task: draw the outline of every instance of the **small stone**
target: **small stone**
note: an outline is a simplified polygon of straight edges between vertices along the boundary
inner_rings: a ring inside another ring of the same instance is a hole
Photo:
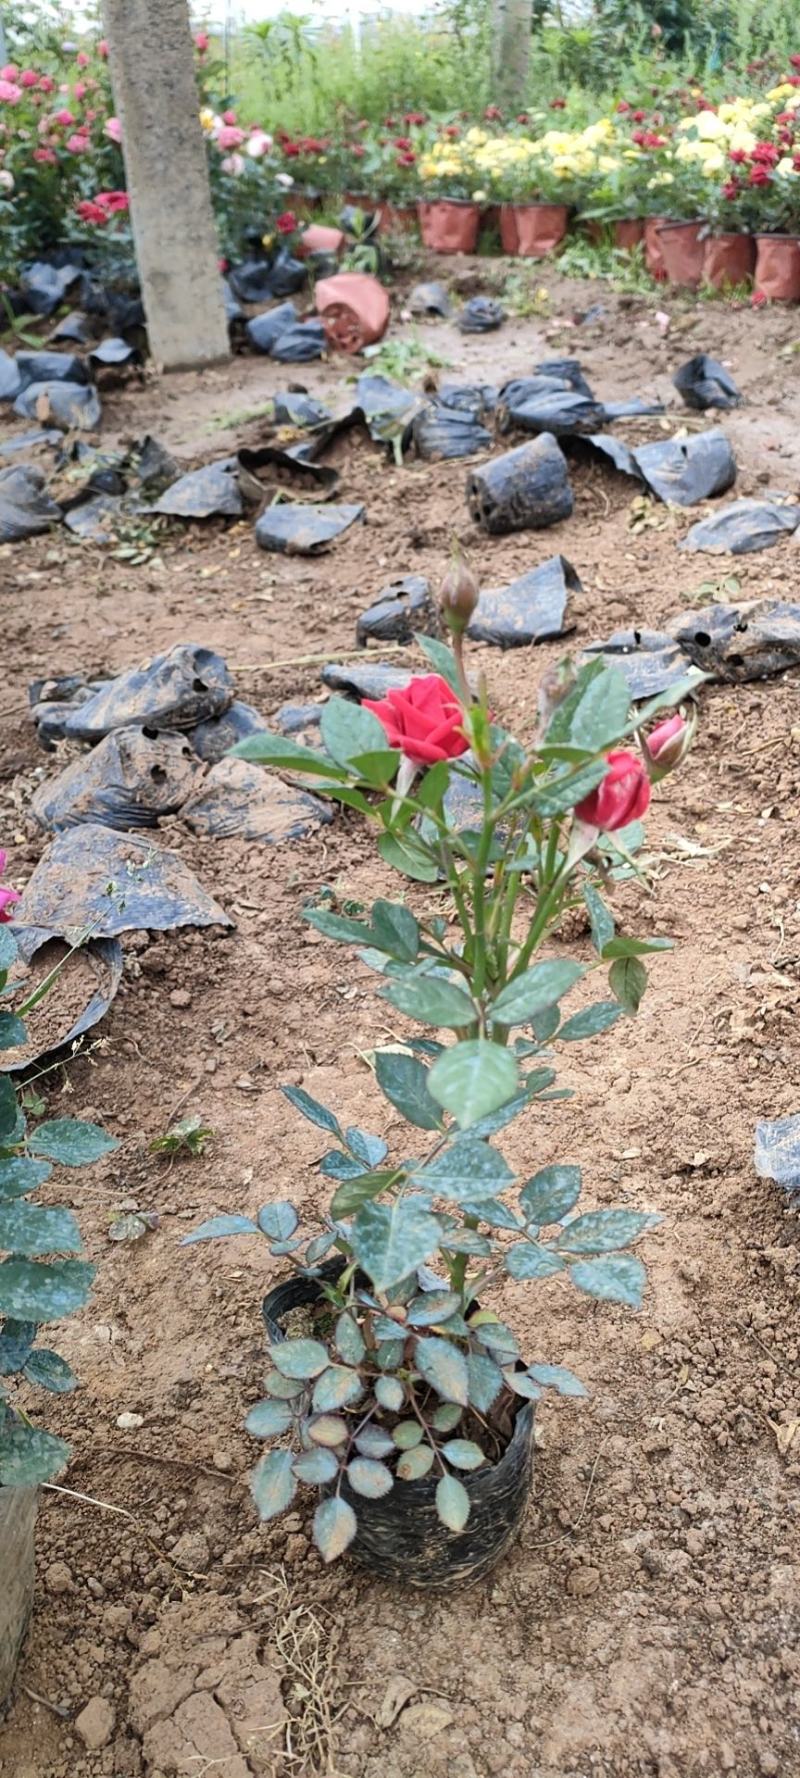
[[[762,1749],[759,1754],[759,1770],[767,1778],[772,1778],[780,1771],[780,1763],[777,1756],[770,1749]]]
[[[209,1547],[204,1536],[199,1531],[187,1530],[177,1541],[170,1552],[172,1561],[180,1568],[191,1573],[205,1572],[209,1565],[210,1557]]]
[[[576,1568],[567,1576],[566,1589],[574,1598],[586,1598],[594,1594],[599,1588],[601,1576],[598,1569],[588,1566]]]
[[[140,1429],[144,1424],[144,1416],[140,1414],[132,1412],[124,1411],[116,1418],[116,1425],[118,1429],[125,1431],[131,1431]]]
[[[221,1449],[216,1449],[212,1455],[212,1461],[215,1468],[224,1473],[230,1472],[233,1468],[233,1459],[228,1451]]]
[[[169,996],[170,1004],[176,1008],[187,1008],[191,1006],[192,1002],[192,997],[191,992],[187,989],[178,988],[171,991]]]
[[[89,1751],[96,1751],[107,1745],[112,1736],[115,1724],[115,1712],[109,1701],[98,1695],[91,1698],[77,1717],[74,1726],[77,1733]]]
[[[73,1587],[73,1577],[71,1571],[64,1561],[54,1561],[45,1571],[45,1586],[50,1593],[56,1596],[62,1595],[71,1591]]]

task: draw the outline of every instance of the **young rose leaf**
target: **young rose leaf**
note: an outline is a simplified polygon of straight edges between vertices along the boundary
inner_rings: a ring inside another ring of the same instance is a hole
[[[452,1431],[462,1418],[463,1411],[460,1405],[449,1403],[443,1403],[435,1409],[431,1419],[431,1425],[437,1432],[447,1432]]]
[[[11,1079],[3,1074],[0,1078],[0,1147],[8,1147],[22,1140],[25,1130],[25,1122],[19,1107],[15,1090]]]
[[[347,768],[358,755],[386,750],[386,734],[381,723],[373,713],[362,706],[340,696],[333,696],[323,708],[320,723],[321,736],[327,753],[340,766]]]
[[[522,1220],[500,1200],[492,1197],[472,1202],[464,1202],[462,1206],[465,1215],[486,1223],[489,1227],[500,1228],[520,1232],[523,1226]]]
[[[439,1247],[440,1229],[438,1221],[414,1202],[413,1198],[400,1198],[389,1204],[370,1202],[363,1204],[353,1222],[350,1236],[353,1250],[359,1264],[367,1274],[376,1290],[385,1291],[405,1278],[423,1261],[432,1255]]]
[[[375,1356],[375,1362],[381,1370],[391,1373],[402,1363],[404,1347],[404,1341],[402,1338],[395,1341],[388,1341],[380,1343]]]
[[[415,1351],[415,1366],[425,1381],[434,1389],[441,1399],[464,1406],[468,1404],[468,1374],[464,1354],[447,1339],[437,1336],[431,1336],[418,1339]]]
[[[371,913],[372,944],[402,962],[412,963],[416,960],[419,948],[419,926],[414,916],[404,904],[380,900],[374,903]]]
[[[530,1364],[526,1373],[536,1384],[543,1388],[554,1388],[561,1395],[567,1397],[584,1398],[588,1396],[588,1391],[580,1379],[565,1366]]]
[[[271,1347],[270,1356],[275,1367],[287,1378],[306,1380],[318,1376],[329,1365],[329,1355],[326,1347],[322,1342],[309,1338],[292,1338],[277,1342]]]
[[[446,1110],[450,1111],[461,1128],[466,1129],[507,1103],[516,1093],[519,1082],[517,1063],[507,1048],[483,1038],[478,1038],[456,1043],[444,1051],[434,1064],[428,1076],[428,1086],[431,1096]]]
[[[396,1377],[378,1377],[374,1384],[374,1393],[378,1404],[389,1412],[400,1412],[405,1400],[405,1387]]]
[[[296,1481],[293,1471],[293,1456],[290,1450],[275,1450],[262,1457],[252,1473],[250,1482],[251,1492],[262,1521],[270,1520],[286,1509],[291,1504],[296,1492]]]
[[[70,1455],[70,1447],[65,1441],[31,1425],[6,1421],[3,1426],[0,1444],[0,1486],[10,1488],[35,1487],[48,1481],[63,1468]]]
[[[378,850],[383,861],[412,880],[428,883],[436,883],[439,873],[438,866],[421,841],[412,833],[407,833],[400,837],[394,833],[384,832],[378,840]]]
[[[334,1135],[342,1143],[344,1139],[337,1119],[330,1111],[301,1088],[292,1086],[282,1086],[280,1090],[289,1101],[308,1121]]]
[[[0,1159],[0,1203],[22,1196],[36,1189],[50,1177],[52,1169],[48,1163],[35,1161],[21,1156]]]
[[[554,1246],[562,1253],[595,1254],[615,1252],[629,1245],[647,1228],[657,1224],[663,1219],[657,1214],[619,1209],[589,1212],[566,1224],[554,1240]]]
[[[548,1249],[533,1241],[522,1241],[505,1250],[504,1258],[507,1271],[511,1277],[519,1281],[549,1277],[564,1269],[565,1262]]]
[[[326,1231],[310,1240],[306,1250],[305,1259],[306,1265],[313,1268],[321,1261],[335,1244],[336,1234],[332,1231]]]
[[[507,1188],[514,1180],[515,1174],[501,1153],[486,1142],[464,1138],[455,1142],[426,1166],[417,1168],[411,1176],[415,1183],[433,1190],[436,1196],[453,1198],[458,1201],[492,1195]]]
[[[343,916],[322,908],[307,907],[302,910],[302,917],[324,936],[338,942],[366,945],[371,943],[373,935],[368,923]]]
[[[455,1476],[447,1475],[441,1479],[437,1485],[435,1498],[436,1510],[441,1521],[451,1532],[458,1533],[464,1529],[470,1514],[470,1502],[469,1497],[462,1483]]]
[[[20,1200],[0,1205],[0,1250],[30,1256],[59,1252],[81,1252],[82,1243],[77,1221],[71,1211],[63,1208],[40,1207]]]
[[[298,1226],[298,1213],[289,1201],[277,1201],[263,1206],[258,1213],[258,1225],[262,1232],[274,1241],[285,1241],[290,1239]]]
[[[601,783],[607,772],[605,760],[590,761],[581,766],[573,764],[564,767],[533,796],[532,806],[541,818],[551,818],[571,810]]]
[[[519,1194],[522,1210],[528,1222],[540,1227],[558,1223],[572,1209],[580,1194],[581,1186],[581,1169],[573,1165],[554,1164],[540,1170],[525,1185]]]
[[[493,1318],[482,1321],[474,1315],[471,1319],[471,1328],[477,1339],[486,1346],[499,1358],[517,1357],[519,1351],[519,1344],[516,1336],[506,1324]]]
[[[363,1457],[352,1459],[347,1468],[347,1475],[350,1485],[355,1492],[368,1499],[380,1499],[390,1492],[394,1484],[394,1478],[391,1472],[383,1462]]]
[[[541,1398],[541,1389],[526,1372],[517,1370],[509,1367],[504,1372],[504,1379],[508,1387],[516,1394],[527,1400],[536,1401]]]
[[[358,1365],[364,1358],[366,1347],[361,1331],[354,1317],[347,1311],[343,1311],[337,1319],[334,1334],[334,1342],[339,1356],[347,1365]]]
[[[245,737],[230,749],[231,755],[267,766],[311,773],[316,777],[346,780],[347,773],[317,750],[305,747],[288,737],[275,733],[264,731]]]
[[[345,1154],[342,1150],[334,1149],[327,1151],[318,1164],[319,1170],[325,1177],[341,1181],[345,1181],[362,1175],[364,1171],[363,1163],[354,1159],[351,1155]]]
[[[293,1470],[297,1480],[314,1485],[323,1485],[333,1480],[339,1472],[339,1460],[332,1451],[321,1447],[317,1449],[307,1451],[294,1458]]]
[[[430,1445],[420,1444],[403,1452],[397,1462],[395,1471],[397,1479],[406,1482],[422,1479],[429,1471],[434,1461],[434,1452]]]
[[[32,1349],[38,1328],[34,1322],[15,1321],[10,1319],[5,1321],[0,1331],[0,1376],[16,1374],[21,1371]]]
[[[455,1439],[447,1442],[441,1448],[441,1454],[452,1466],[465,1471],[475,1470],[485,1463],[486,1457],[479,1445],[473,1441],[464,1439]]]
[[[376,1051],[375,1066],[377,1082],[385,1096],[409,1123],[424,1130],[440,1130],[442,1125],[441,1112],[428,1091],[428,1071],[414,1056],[388,1051]]]
[[[314,1443],[327,1448],[337,1448],[347,1441],[349,1431],[346,1420],[337,1415],[323,1414],[305,1424],[308,1435]]]
[[[625,958],[634,958],[658,952],[668,951],[674,948],[674,940],[665,937],[643,940],[622,936],[611,938],[603,948],[602,955],[604,961]]]
[[[642,963],[634,956],[615,960],[609,972],[609,985],[613,993],[626,1011],[632,1014],[636,1014],[647,986],[647,972]]]
[[[38,1348],[31,1353],[24,1366],[24,1374],[27,1381],[56,1394],[71,1393],[77,1386],[77,1379],[68,1363],[55,1351],[45,1348]]]
[[[349,1126],[345,1132],[345,1140],[352,1155],[367,1169],[376,1169],[385,1158],[388,1151],[387,1143],[380,1137],[373,1135],[354,1126]]]
[[[396,1170],[362,1172],[341,1183],[331,1202],[331,1215],[338,1220],[352,1216],[365,1204],[376,1197],[390,1185],[398,1182],[401,1176]]]
[[[251,1219],[241,1215],[222,1213],[201,1224],[198,1228],[182,1238],[180,1245],[187,1245],[210,1239],[234,1235],[259,1233],[258,1225]]]
[[[461,1299],[458,1294],[443,1289],[424,1293],[414,1298],[408,1308],[406,1325],[412,1327],[420,1327],[440,1324],[460,1310]]]
[[[580,669],[574,685],[554,711],[546,735],[548,744],[567,744],[593,754],[603,751],[611,742],[620,738],[626,729],[630,699],[627,683],[619,669],[608,666],[596,659]]]
[[[477,1409],[479,1413],[486,1415],[502,1389],[503,1383],[502,1371],[492,1358],[486,1354],[470,1352],[467,1357],[469,1405]]]
[[[407,1420],[401,1422],[393,1429],[392,1438],[394,1446],[398,1449],[405,1450],[412,1448],[421,1442],[424,1436],[423,1428],[417,1420]]]
[[[441,1246],[449,1253],[458,1253],[481,1257],[488,1256],[492,1250],[489,1240],[478,1232],[467,1228],[461,1229],[449,1226],[445,1218],[439,1218],[442,1226]]]
[[[0,933],[0,971],[7,972],[16,959],[17,955],[17,945],[13,933],[5,923]]]
[[[574,1284],[581,1290],[601,1300],[612,1301],[636,1308],[641,1308],[646,1280],[646,1272],[643,1263],[636,1256],[625,1254],[614,1254],[607,1257],[583,1260],[570,1266],[570,1275]]]
[[[583,898],[590,920],[592,943],[597,954],[602,957],[604,948],[614,936],[614,920],[596,888],[590,884],[585,884],[582,891]]]
[[[393,1453],[395,1449],[394,1441],[390,1435],[377,1426],[369,1424],[364,1426],[354,1441],[356,1448],[362,1456],[372,1459],[381,1459]]]
[[[406,1015],[431,1025],[456,1029],[477,1023],[478,1011],[467,993],[454,983],[442,977],[418,975],[390,981],[380,992],[381,996]]]
[[[430,662],[435,673],[442,677],[455,693],[458,699],[462,697],[455,657],[450,647],[445,643],[420,632],[414,634],[414,640]]]
[[[356,1515],[349,1503],[336,1495],[322,1501],[316,1510],[313,1523],[314,1540],[325,1562],[329,1563],[342,1554],[354,1539],[357,1529]]]
[[[0,1050],[11,1048],[24,1044],[28,1038],[25,1025],[16,1015],[0,1011]]]
[[[119,1148],[119,1142],[97,1126],[83,1120],[64,1118],[45,1122],[39,1125],[31,1135],[29,1145],[33,1153],[69,1166],[80,1166],[89,1164]]]
[[[490,1014],[493,1021],[506,1025],[527,1023],[545,1009],[557,1003],[586,972],[584,966],[566,960],[538,963],[508,983],[491,1005]]]
[[[293,1422],[293,1414],[287,1403],[279,1400],[265,1399],[255,1404],[248,1413],[245,1422],[245,1430],[252,1436],[266,1439],[279,1436],[289,1429]]]
[[[315,1385],[312,1400],[313,1412],[326,1412],[343,1407],[359,1399],[363,1394],[363,1386],[358,1372],[346,1366],[329,1366],[319,1377]]]
[[[575,1041],[599,1035],[611,1028],[624,1013],[624,1007],[616,1001],[604,1001],[593,1004],[574,1015],[561,1026],[559,1033],[560,1041]]]
[[[282,1401],[295,1400],[305,1393],[306,1385],[302,1379],[298,1379],[283,1377],[277,1370],[268,1373],[264,1380],[264,1386],[269,1396]]]
[[[81,1260],[61,1260],[44,1262],[14,1257],[0,1263],[0,1315],[19,1321],[33,1321],[38,1323],[61,1319],[84,1305],[88,1298],[95,1267]]]

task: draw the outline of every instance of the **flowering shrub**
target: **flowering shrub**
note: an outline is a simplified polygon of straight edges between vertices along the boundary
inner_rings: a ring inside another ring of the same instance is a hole
[[[525,746],[491,719],[484,694],[472,698],[462,659],[463,635],[478,593],[469,571],[455,567],[446,584],[442,612],[454,631],[454,648],[419,637],[435,671],[366,706],[332,698],[321,715],[322,754],[273,734],[251,737],[234,751],[272,768],[307,774],[315,788],[357,810],[376,827],[382,861],[428,889],[420,914],[401,900],[378,899],[362,918],[310,906],[304,916],[324,936],[353,948],[379,978],[381,998],[427,1031],[375,1056],[376,1082],[393,1109],[430,1144],[410,1157],[405,1133],[396,1159],[381,1135],[342,1126],[335,1113],[295,1086],[283,1089],[292,1104],[333,1142],[319,1168],[336,1186],[321,1232],[302,1237],[290,1202],[265,1203],[257,1219],[217,1216],[186,1238],[190,1242],[231,1234],[257,1234],[316,1288],[319,1301],[309,1335],[272,1341],[265,1397],[249,1413],[247,1427],[257,1439],[291,1439],[258,1462],[251,1487],[263,1519],[288,1507],[300,1481],[323,1486],[314,1535],[326,1561],[342,1553],[357,1533],[359,1503],[431,1474],[439,1518],[454,1533],[464,1529],[471,1503],[460,1475],[498,1460],[519,1407],[552,1386],[568,1396],[586,1393],[573,1373],[538,1357],[529,1362],[511,1328],[485,1300],[502,1282],[559,1279],[600,1300],[639,1306],[645,1282],[644,1266],[627,1248],[657,1219],[647,1211],[604,1209],[574,1215],[582,1183],[579,1167],[549,1160],[523,1180],[490,1139],[541,1100],[570,1096],[552,1086],[551,1044],[597,1036],[637,1009],[648,980],[642,957],[668,948],[670,940],[618,936],[604,894],[631,865],[650,797],[650,776],[677,764],[691,742],[691,726],[679,712],[645,733],[654,714],[679,703],[695,681],[685,681],[631,717],[625,678],[599,661],[560,678],[542,697],[537,735]],[[569,907],[584,906],[591,928],[592,962],[539,952]],[[565,1014],[561,1006],[576,986],[607,967],[611,994]],[[447,813],[456,790],[471,811],[455,826]]]

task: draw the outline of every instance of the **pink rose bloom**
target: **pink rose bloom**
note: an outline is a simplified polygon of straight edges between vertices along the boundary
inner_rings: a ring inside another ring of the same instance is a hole
[[[60,93],[65,95],[69,93],[70,90],[68,82],[64,82],[59,84],[58,89]]]
[[[81,51],[76,55],[76,65],[80,68],[88,67],[90,60],[89,56],[85,52]]]
[[[224,152],[239,148],[245,139],[245,132],[240,128],[229,125],[223,125],[216,134],[217,146]]]
[[[83,82],[77,82],[74,88],[74,97],[78,100],[82,100],[87,92],[87,85]]]
[[[236,112],[230,109],[222,113],[223,122],[228,125],[235,125],[237,121]]]
[[[41,164],[57,164],[57,158],[55,152],[49,147],[40,146],[35,149],[32,156],[34,162]]]
[[[120,121],[115,117],[109,117],[104,127],[104,132],[107,138],[117,144],[121,143],[122,137],[122,133]]]
[[[221,167],[224,172],[239,178],[244,171],[245,165],[243,157],[237,153],[233,153],[224,157],[221,162]]]
[[[98,40],[96,47],[98,56],[104,59],[108,58],[109,50],[108,42],[105,38]]]
[[[86,122],[90,123],[94,121],[98,115],[97,111],[88,107],[85,113]]]
[[[73,125],[76,121],[74,114],[66,108],[62,108],[54,114],[54,121],[65,128]]]
[[[74,132],[67,140],[65,145],[68,151],[76,154],[86,152],[90,146],[89,140],[86,134],[81,132]]]
[[[16,79],[18,72],[16,65],[12,64],[6,64],[0,71],[0,80],[12,82]]]
[[[22,89],[13,82],[4,79],[0,79],[0,101],[10,104],[14,104],[18,103],[22,96]]]
[[[210,39],[207,33],[201,31],[195,35],[194,42],[198,54],[203,55],[207,52],[210,44]]]
[[[48,75],[42,75],[39,80],[39,89],[44,93],[51,93],[55,90],[56,84],[52,77]]]
[[[0,886],[0,923],[9,923],[11,919],[8,909],[21,899],[17,892],[8,887]],[[4,849],[0,849],[0,874],[4,873],[7,863],[7,855]]]
[[[39,85],[39,77],[35,70],[27,69],[20,74],[19,83],[23,88],[29,88]]]
[[[260,158],[271,149],[273,140],[271,136],[260,128],[253,128],[246,145],[246,153],[252,158]]]

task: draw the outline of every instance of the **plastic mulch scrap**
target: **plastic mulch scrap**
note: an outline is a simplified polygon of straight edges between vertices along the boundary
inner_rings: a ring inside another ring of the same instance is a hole
[[[632,454],[643,479],[652,493],[665,502],[682,506],[689,506],[725,492],[733,485],[736,477],[736,462],[729,441],[721,430],[715,429],[682,439],[675,438],[639,446]]]
[[[523,646],[562,636],[575,627],[574,622],[566,620],[569,593],[582,593],[583,589],[576,571],[562,555],[556,555],[502,588],[487,589],[481,592],[478,605],[468,627],[468,636],[473,640],[508,648]]]
[[[203,466],[182,476],[168,487],[151,508],[156,513],[173,517],[201,519],[218,516],[233,517],[242,516],[244,504],[239,478],[240,467],[238,457],[231,456]]]
[[[467,479],[467,499],[471,515],[489,534],[500,535],[528,528],[545,528],[571,516],[574,504],[565,458],[554,436],[544,432],[513,450],[472,471]]]
[[[316,554],[326,549],[357,521],[364,520],[365,508],[362,503],[320,505],[287,503],[272,505],[265,510],[256,522],[255,531],[256,541],[261,548],[288,554]]]
[[[734,379],[726,368],[716,360],[703,352],[694,356],[678,369],[673,378],[673,384],[688,407],[696,411],[704,411],[710,408],[727,410],[740,404],[743,398]]]
[[[481,296],[475,296],[467,301],[458,316],[457,325],[461,333],[484,333],[497,330],[506,319],[506,313],[499,301]]]
[[[679,545],[680,549],[698,553],[739,555],[757,552],[773,546],[787,535],[794,532],[800,522],[800,505],[785,504],[778,500],[739,499],[693,526]]]
[[[358,646],[366,646],[369,641],[411,643],[415,632],[438,635],[439,627],[436,604],[432,597],[429,580],[420,575],[406,575],[382,588],[373,602],[358,618],[356,628],[356,641]]]
[[[689,658],[670,634],[641,629],[615,631],[607,640],[588,644],[581,659],[581,665],[600,656],[624,674],[632,700],[636,701],[655,696],[686,675],[691,665]]]
[[[669,624],[671,634],[693,663],[715,678],[733,682],[768,677],[800,664],[800,605],[787,603],[777,599],[762,599],[730,604],[717,604],[679,616]]]
[[[474,455],[491,449],[493,441],[491,433],[482,425],[462,410],[449,408],[439,401],[434,401],[415,416],[412,427],[412,437],[418,455],[425,460],[444,459],[450,460]]]
[[[231,918],[205,890],[179,856],[156,845],[152,837],[117,833],[98,824],[90,824],[59,833],[38,863],[15,910],[15,922],[34,928],[41,939],[58,936],[76,942],[88,929],[97,937],[112,937],[129,930],[169,930],[181,926],[233,926]]]
[[[755,1170],[760,1177],[771,1179],[791,1194],[800,1193],[800,1114],[791,1114],[775,1120],[765,1120],[757,1124],[754,1157]]]
[[[111,732],[92,750],[71,761],[57,777],[39,786],[30,803],[34,816],[43,828],[57,830],[95,822],[120,831],[156,827],[160,817],[180,808],[192,790],[195,774],[202,768],[188,737],[174,732],[132,726]]]
[[[64,735],[71,739],[96,743],[113,730],[140,723],[147,728],[192,729],[209,716],[221,714],[233,702],[233,685],[225,661],[211,650],[193,644],[178,644],[140,667],[135,667],[112,680],[88,700],[69,710],[64,720]]]
[[[0,470],[0,542],[15,542],[48,530],[63,517],[61,508],[52,499],[46,489],[44,472],[35,465],[21,464]]]
[[[255,733],[262,733],[267,727],[267,722],[254,707],[235,700],[225,712],[218,716],[209,717],[188,732],[187,737],[199,758],[213,764],[220,760],[241,740]]]
[[[41,421],[45,424],[53,423],[65,430],[73,429],[94,430],[100,425],[101,405],[96,389],[91,385],[49,380],[31,383],[20,392],[14,403],[14,412],[24,417]]]
[[[215,838],[239,838],[273,844],[309,837],[335,816],[331,806],[297,787],[285,783],[259,766],[237,758],[226,758],[211,767],[199,782],[182,810],[182,818],[193,832]]]

